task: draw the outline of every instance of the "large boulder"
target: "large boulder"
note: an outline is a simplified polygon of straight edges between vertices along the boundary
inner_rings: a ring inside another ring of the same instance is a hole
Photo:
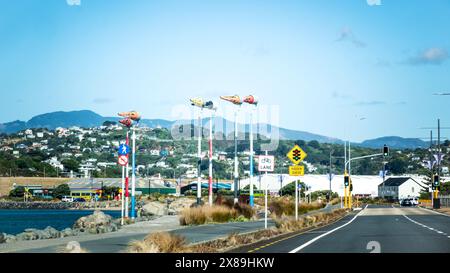
[[[118,225],[112,221],[112,217],[106,214],[99,210],[97,210],[91,215],[79,218],[75,223],[73,228],[78,230],[81,232],[86,232],[94,234],[110,232],[118,230]]]
[[[169,204],[169,210],[170,214],[178,214],[185,209],[191,207],[192,204],[196,202],[195,201],[191,199],[187,198],[178,198]]]
[[[150,202],[142,207],[141,217],[142,216],[150,216],[154,215],[159,216],[167,215],[168,213],[168,209],[166,204],[163,204],[159,202]]]

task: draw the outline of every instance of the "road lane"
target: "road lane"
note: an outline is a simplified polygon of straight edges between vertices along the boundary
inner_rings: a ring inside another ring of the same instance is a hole
[[[388,206],[370,206],[361,212],[351,223],[347,224],[355,216],[349,215],[332,225],[324,227],[289,238],[252,251],[258,253],[270,253],[289,252],[305,244],[310,243],[299,251],[299,253],[368,253],[375,250],[384,253],[450,253],[450,245],[449,231],[450,223],[450,217],[440,215],[418,208],[403,208]],[[324,237],[323,235],[330,231],[334,231]],[[417,223],[428,225],[425,227]]]

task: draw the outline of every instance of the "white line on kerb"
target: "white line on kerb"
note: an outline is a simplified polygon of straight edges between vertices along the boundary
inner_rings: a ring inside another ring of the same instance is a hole
[[[343,225],[338,227],[323,234],[309,241],[289,252],[290,253],[296,253],[306,247],[323,237],[324,237],[346,226],[353,222],[359,215],[359,214],[363,212],[363,210],[362,210],[357,214],[348,222]],[[369,206],[367,205],[366,205],[365,209]]]

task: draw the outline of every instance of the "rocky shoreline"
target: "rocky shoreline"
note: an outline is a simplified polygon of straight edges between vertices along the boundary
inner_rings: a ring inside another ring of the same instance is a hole
[[[86,234],[97,234],[113,232],[117,231],[122,227],[120,218],[115,219],[101,211],[101,209],[112,209],[116,204],[112,202],[99,202],[93,214],[79,218],[74,224],[72,228],[67,228],[61,231],[49,226],[42,230],[30,228],[21,233],[15,235],[0,233],[0,244],[20,241],[50,239],[61,238]],[[174,215],[178,214],[183,210],[195,204],[192,199],[184,198],[173,200],[168,200],[168,202],[151,201],[141,207],[138,213],[138,217],[133,220],[127,219],[124,224],[126,225],[138,222],[153,220],[164,215]],[[24,202],[0,201],[0,209],[90,209],[94,209],[87,206],[88,203],[74,203],[52,202]]]
[[[115,232],[121,228],[121,219],[119,218],[115,219],[99,210],[95,210],[93,214],[79,218],[74,224],[72,228],[67,228],[61,231],[49,226],[43,230],[30,228],[24,230],[24,232],[14,235],[4,233],[0,233],[0,244],[20,241],[37,240],[61,238],[86,234],[97,234]],[[136,222],[147,221],[157,218],[159,216],[144,216],[135,219],[134,221],[128,221],[124,224],[128,224]]]

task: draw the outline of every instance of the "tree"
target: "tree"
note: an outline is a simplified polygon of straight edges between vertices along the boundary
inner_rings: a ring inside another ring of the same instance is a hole
[[[295,192],[295,182],[291,182],[282,188],[280,192],[283,194],[281,195],[290,195],[294,196]],[[302,182],[300,182],[297,184],[302,186],[301,187],[300,193],[301,195],[304,191],[306,185]]]
[[[79,168],[79,162],[73,159],[66,159],[61,162],[68,171],[72,171],[77,172]]]
[[[101,125],[108,127],[112,125],[116,125],[118,123],[114,121],[106,121]]]
[[[54,189],[53,193],[53,197],[60,199],[62,199],[63,196],[70,195],[71,192],[69,186],[66,184],[61,184]]]

